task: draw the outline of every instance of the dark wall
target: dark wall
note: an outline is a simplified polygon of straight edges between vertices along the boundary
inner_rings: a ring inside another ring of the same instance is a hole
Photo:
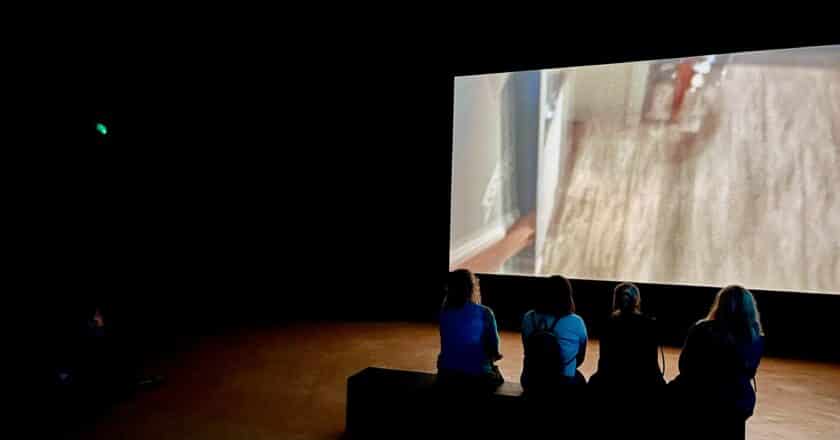
[[[132,336],[152,350],[179,334],[205,334],[233,326],[293,319],[384,319],[400,317],[413,308],[408,298],[419,298],[438,289],[447,269],[449,171],[451,137],[446,134],[451,121],[451,79],[420,71],[371,83],[369,71],[345,72],[340,79],[356,87],[336,90],[334,77],[311,70],[287,73],[268,65],[246,60],[215,71],[216,57],[205,60],[154,60],[168,69],[154,73],[134,68],[145,63],[112,64],[95,81],[82,75],[69,77],[42,99],[49,104],[32,109],[32,147],[20,150],[15,178],[19,209],[10,209],[16,221],[15,268],[24,280],[19,294],[39,299],[37,306],[47,334],[61,330],[50,326],[79,305],[104,300]],[[420,118],[416,112],[396,113],[398,89],[418,99],[412,84],[437,77],[436,88],[423,98],[443,105],[445,118]],[[110,129],[107,142],[95,135],[94,123],[105,118]],[[418,278],[406,274],[406,269],[431,275]],[[324,87],[336,92],[323,96]]]
[[[840,295],[751,290],[756,299],[766,337],[766,350],[769,355],[796,358],[840,361],[840,352],[834,347],[838,332],[833,320],[840,312]],[[637,283],[642,293],[642,312],[656,319],[661,339],[666,346],[681,347],[688,330],[696,322],[705,317],[719,288],[715,287]],[[546,278],[536,277],[480,274],[482,303],[493,309],[500,328],[515,331],[519,330],[524,313],[533,308],[533,299],[539,290],[544,288]],[[590,337],[598,338],[611,312],[612,292],[617,283],[610,281],[571,279],[577,313],[584,319]],[[435,321],[444,293],[439,290],[435,293],[418,299],[415,310],[397,316],[411,319]]]
[[[766,336],[766,353],[778,356],[840,360],[840,352],[832,347],[838,333],[831,318],[840,312],[840,296],[833,295],[752,290],[757,302]],[[637,283],[642,293],[642,312],[656,318],[663,342],[672,346],[682,346],[688,328],[706,315],[719,288],[715,287],[689,286]],[[518,330],[523,313],[531,308],[531,299],[544,279],[514,276],[482,275],[481,280],[483,303],[495,310],[501,327]],[[598,337],[603,326],[611,311],[612,292],[616,282],[572,279],[577,311],[584,319],[591,336]]]
[[[370,43],[345,51],[313,51],[285,66],[265,54],[277,52],[268,44],[178,46],[166,41],[159,50],[101,50],[85,61],[75,52],[49,58],[54,65],[87,66],[61,70],[43,69],[27,111],[29,142],[16,151],[13,195],[21,209],[8,209],[16,223],[15,271],[27,282],[16,292],[34,298],[60,316],[65,306],[97,296],[108,298],[138,335],[158,334],[162,340],[177,332],[205,333],[227,325],[301,318],[342,319],[434,319],[447,269],[452,129],[452,80],[454,75],[630,61],[697,54],[822,44],[826,42],[746,40],[723,35],[717,42],[694,44],[681,40],[679,47],[654,46],[646,39],[540,50],[507,52],[455,39],[430,47],[428,42],[403,42],[398,52],[359,51]],[[804,353],[826,353],[835,345],[822,343],[838,333],[827,325],[837,313],[837,297],[769,293],[759,299],[773,345]],[[712,291],[692,288],[643,286],[645,301],[665,325],[673,318],[674,340],[707,308]],[[486,300],[506,324],[514,325],[526,304],[529,278],[494,277],[483,284]],[[577,284],[581,311],[597,329],[597,304],[607,304],[608,286],[592,283],[591,291]],[[93,147],[91,119],[104,115],[110,120],[113,142]]]

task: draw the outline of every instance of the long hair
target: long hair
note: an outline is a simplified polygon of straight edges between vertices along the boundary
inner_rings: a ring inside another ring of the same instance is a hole
[[[481,301],[478,279],[472,272],[467,269],[459,269],[449,273],[446,286],[446,295],[443,304],[443,308],[454,309],[462,307],[469,301],[480,305]]]
[[[639,313],[641,300],[640,292],[637,286],[627,281],[616,286],[613,296],[613,316],[617,316],[624,314]]]
[[[550,277],[547,281],[545,289],[540,289],[535,307],[535,312],[560,317],[575,313],[575,304],[573,298],[573,291],[569,280],[564,277],[559,275],[555,275]]]
[[[756,302],[751,292],[739,285],[730,285],[720,290],[717,294],[714,302],[705,320],[720,322],[739,340],[747,339],[754,341],[764,335]]]

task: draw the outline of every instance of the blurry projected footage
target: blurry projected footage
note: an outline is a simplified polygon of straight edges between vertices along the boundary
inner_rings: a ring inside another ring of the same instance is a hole
[[[542,275],[559,273],[577,278],[718,286],[736,282],[758,289],[840,293],[840,46],[819,47],[570,68],[457,77],[455,83],[450,265],[487,273]]]

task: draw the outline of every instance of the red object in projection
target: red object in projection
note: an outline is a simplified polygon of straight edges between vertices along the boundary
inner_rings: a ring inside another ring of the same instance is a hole
[[[671,121],[674,122],[678,118],[681,107],[685,97],[686,92],[690,86],[693,75],[693,62],[687,61],[683,61],[677,65],[675,84],[673,99],[673,103],[671,111]]]

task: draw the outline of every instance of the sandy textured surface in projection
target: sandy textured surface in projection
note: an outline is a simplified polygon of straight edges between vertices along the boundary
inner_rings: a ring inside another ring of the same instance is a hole
[[[702,128],[695,134],[681,132],[678,124],[647,122],[631,129],[602,119],[575,122],[572,146],[563,160],[567,176],[557,190],[558,204],[543,252],[543,273],[561,273],[573,277],[714,285],[741,283],[753,288],[840,293],[840,188],[840,70],[782,66],[730,65],[718,86],[708,88],[686,104],[702,117]]]

